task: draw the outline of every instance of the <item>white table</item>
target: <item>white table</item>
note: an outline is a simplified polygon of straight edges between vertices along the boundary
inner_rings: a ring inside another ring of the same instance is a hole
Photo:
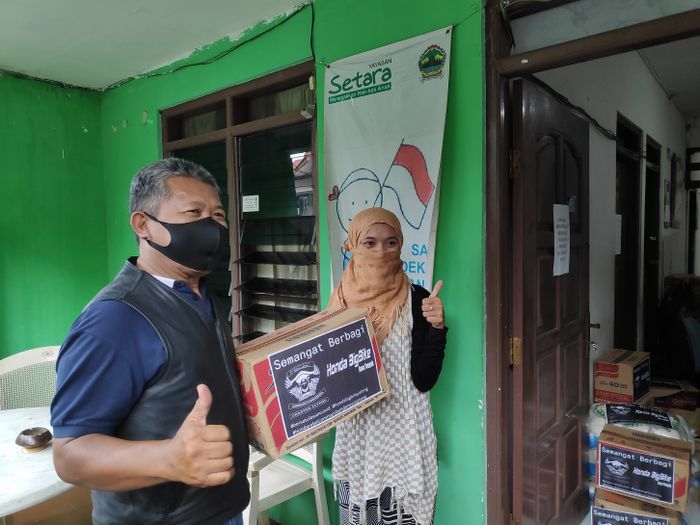
[[[49,407],[44,407],[23,409],[0,410],[0,517],[9,515],[35,505],[60,494],[73,487],[60,479],[55,472],[52,455],[52,445],[38,452],[28,453],[14,443],[16,438],[23,429],[40,426],[51,429]]]

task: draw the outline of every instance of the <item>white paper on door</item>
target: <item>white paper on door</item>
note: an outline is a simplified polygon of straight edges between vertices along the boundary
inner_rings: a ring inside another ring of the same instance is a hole
[[[553,273],[554,277],[569,273],[570,249],[570,232],[569,209],[569,205],[553,204],[553,211],[554,239],[554,252]]]

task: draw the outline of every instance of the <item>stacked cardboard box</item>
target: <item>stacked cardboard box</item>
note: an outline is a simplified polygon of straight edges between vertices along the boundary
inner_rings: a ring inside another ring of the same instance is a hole
[[[671,416],[683,421],[687,426],[687,433],[691,435],[700,436],[700,390],[686,381],[677,379],[652,379],[651,390],[639,402],[647,405],[666,408]],[[693,471],[691,475],[691,488],[686,519],[688,523],[700,523],[700,449],[697,445],[697,439],[693,459]]]
[[[606,423],[598,440],[597,472],[596,479],[596,500],[592,512],[592,517],[608,514],[612,511],[629,513],[647,521],[628,521],[641,524],[680,523],[680,513],[686,509],[688,498],[690,475],[690,444],[685,441]]]
[[[596,492],[595,503],[591,513],[592,525],[615,524],[619,523],[645,525],[683,525],[683,520],[680,512],[655,505],[650,503],[611,492],[599,488]]]
[[[648,353],[615,349],[606,354],[594,364],[594,384],[595,400],[608,405],[593,405],[588,425],[588,435],[589,447],[596,447],[595,501],[591,511],[591,524],[635,523],[642,525],[663,525],[700,524],[700,516],[681,515],[689,506],[697,505],[689,493],[693,479],[691,453],[693,437],[692,428],[697,433],[700,428],[700,414],[696,409],[700,400],[700,392],[686,385],[652,383]],[[583,460],[587,467],[591,460],[590,452]],[[603,419],[598,414],[602,409],[604,413]]]
[[[650,361],[648,353],[617,349],[613,349],[605,354],[602,358],[597,360],[594,365],[594,389],[595,401],[625,403],[633,403],[647,394],[650,388]]]

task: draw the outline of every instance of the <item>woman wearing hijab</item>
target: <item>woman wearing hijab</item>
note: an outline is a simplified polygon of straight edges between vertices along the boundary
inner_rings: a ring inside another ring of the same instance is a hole
[[[333,457],[333,475],[337,483],[341,525],[432,525],[437,487],[437,455],[428,390],[434,386],[441,371],[447,330],[444,325],[442,301],[437,296],[443,281],[437,283],[431,295],[421,286],[411,285],[403,269],[401,258],[403,238],[399,221],[392,213],[381,208],[371,208],[358,213],[351,221],[346,248],[353,255],[329,303],[329,309],[352,307],[368,308],[368,319],[373,325],[391,394],[337,427]]]

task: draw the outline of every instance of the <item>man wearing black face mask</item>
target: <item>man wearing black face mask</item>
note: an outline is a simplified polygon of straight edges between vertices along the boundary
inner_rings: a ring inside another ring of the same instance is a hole
[[[94,298],[75,322],[61,348],[57,365],[57,390],[52,406],[52,425],[54,429],[54,461],[58,474],[66,481],[93,489],[93,522],[97,525],[134,523],[238,525],[249,498],[246,474],[248,458],[247,435],[242,407],[234,351],[224,309],[209,299],[204,278],[227,249],[228,229],[216,182],[201,166],[179,159],[164,159],[142,168],[132,181],[130,199],[131,225],[139,244],[139,256],[128,260],[117,277]]]

